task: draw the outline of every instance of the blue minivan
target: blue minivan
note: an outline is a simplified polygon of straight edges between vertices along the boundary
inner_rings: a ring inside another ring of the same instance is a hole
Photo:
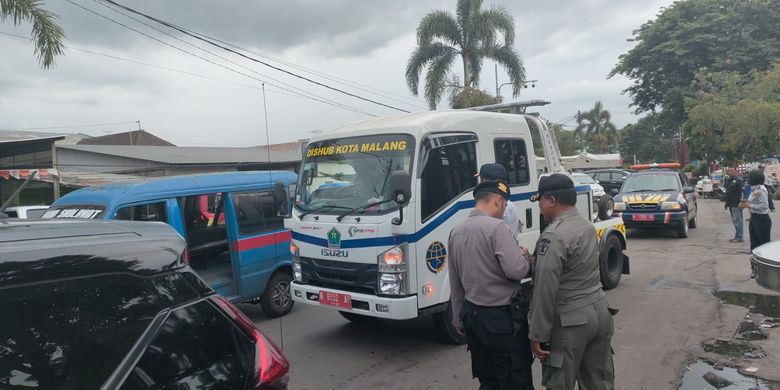
[[[150,179],[142,181],[109,184],[81,189],[70,193],[58,200],[48,209],[42,218],[79,218],[165,222],[175,228],[187,242],[186,258],[193,269],[217,292],[235,302],[260,302],[265,313],[274,318],[290,312],[293,304],[290,294],[292,271],[290,252],[291,233],[284,228],[283,218],[290,213],[290,194],[295,194],[296,173],[280,171],[255,171],[200,174]]]

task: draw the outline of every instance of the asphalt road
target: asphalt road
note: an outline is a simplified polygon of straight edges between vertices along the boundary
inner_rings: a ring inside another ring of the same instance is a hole
[[[607,292],[610,303],[621,310],[615,318],[616,332],[613,342],[618,389],[676,389],[681,387],[681,379],[697,358],[704,358],[713,363],[759,368],[754,375],[780,381],[780,373],[776,369],[780,364],[780,327],[763,330],[770,338],[750,343],[763,349],[768,357],[761,359],[748,359],[705,351],[702,344],[716,339],[731,343],[738,334],[737,330],[748,314],[748,308],[723,303],[713,293],[719,291],[753,292],[774,300],[780,295],[761,288],[749,276],[748,245],[728,243],[734,232],[721,201],[699,199],[698,229],[690,229],[690,238],[677,239],[673,231],[629,231],[628,252],[631,258],[631,275],[625,276],[617,288]],[[258,306],[240,305],[269,337],[282,345],[292,365],[290,388],[300,390],[311,389],[478,389],[477,381],[471,378],[469,358],[465,346],[441,345],[429,317],[405,322],[374,321],[368,325],[351,324],[335,311],[297,304],[292,312],[282,319],[267,319]],[[773,239],[780,239],[780,220],[775,213]],[[540,366],[535,362],[535,382],[539,389]]]

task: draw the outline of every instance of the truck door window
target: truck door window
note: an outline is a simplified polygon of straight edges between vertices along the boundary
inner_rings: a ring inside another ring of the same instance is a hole
[[[125,207],[118,210],[114,218],[118,220],[147,221],[167,222],[168,221],[165,201]]]
[[[476,147],[474,142],[467,142],[437,148],[430,150],[421,175],[421,218],[424,222],[432,215],[465,191],[475,186],[477,180],[473,175],[478,171],[476,153]]]
[[[498,139],[494,141],[494,147],[496,162],[504,166],[508,173],[508,180],[510,185],[526,185],[530,183],[529,169],[528,164],[528,159],[525,142],[520,139]]]
[[[260,191],[240,192],[231,194],[236,214],[236,219],[238,223],[239,233],[243,235],[253,234],[273,231],[283,228],[283,217],[279,215],[279,209],[277,205],[285,199],[276,200],[273,193],[274,192],[270,191]]]

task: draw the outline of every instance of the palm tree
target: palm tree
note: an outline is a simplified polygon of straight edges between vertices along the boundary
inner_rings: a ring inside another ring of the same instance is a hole
[[[24,21],[32,23],[32,40],[34,40],[36,55],[41,66],[46,69],[53,65],[55,57],[63,54],[63,40],[65,36],[61,27],[55,23],[56,15],[46,10],[41,7],[42,3],[40,0],[0,0],[0,22],[4,22],[8,18],[10,18],[14,26],[18,26]]]
[[[455,17],[449,11],[437,10],[426,15],[420,22],[417,28],[417,47],[409,58],[406,70],[406,79],[410,91],[417,97],[420,77],[423,68],[427,67],[424,95],[431,109],[435,109],[451,77],[452,66],[459,55],[463,66],[463,88],[477,88],[484,58],[492,59],[503,66],[506,70],[513,86],[513,97],[518,95],[525,79],[525,69],[520,57],[512,47],[515,35],[513,18],[507,10],[501,7],[492,7],[488,10],[481,10],[482,0],[458,0]]]
[[[588,139],[589,137],[589,145],[598,147],[600,153],[604,153],[609,150],[610,145],[616,145],[617,134],[617,130],[615,126],[611,121],[611,114],[606,110],[601,102],[597,101],[593,109],[578,117],[578,125],[575,131],[582,137],[583,131]]]

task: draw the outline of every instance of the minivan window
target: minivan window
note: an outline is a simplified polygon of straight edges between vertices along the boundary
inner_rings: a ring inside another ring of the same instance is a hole
[[[207,301],[203,301],[178,309],[171,313],[124,383],[121,389],[182,388],[218,388],[233,389],[244,388],[248,379],[254,358],[253,344],[245,334],[228,320],[222,313]]]
[[[529,169],[528,164],[528,159],[525,142],[520,139],[499,139],[494,141],[494,145],[496,162],[502,165],[506,168],[508,175],[508,184],[513,185],[526,185],[530,183]]]
[[[476,186],[477,179],[474,175],[477,171],[476,147],[474,142],[466,142],[434,149],[430,151],[421,176],[421,218],[424,222],[433,214],[465,191]]]
[[[0,322],[2,329],[0,340],[0,388],[59,389],[98,389],[129,351],[157,313],[168,307],[179,305],[199,297],[199,292],[179,273],[170,273],[151,278],[142,278],[126,274],[117,274],[65,280],[0,289]],[[61,262],[94,260],[70,256],[53,259]]]
[[[209,284],[217,280],[232,280],[232,267],[227,228],[225,224],[225,193],[213,193],[188,196],[180,198],[179,204],[183,214],[186,237],[190,259],[190,264]]]
[[[166,202],[156,202],[154,203],[150,203],[125,207],[118,210],[114,218],[118,220],[147,221],[168,222],[166,207]]]
[[[248,191],[246,192],[238,192],[231,195],[235,210],[239,231],[241,235],[274,231],[284,227],[283,217],[279,215],[279,209],[278,204],[285,199],[276,200],[272,191]]]

